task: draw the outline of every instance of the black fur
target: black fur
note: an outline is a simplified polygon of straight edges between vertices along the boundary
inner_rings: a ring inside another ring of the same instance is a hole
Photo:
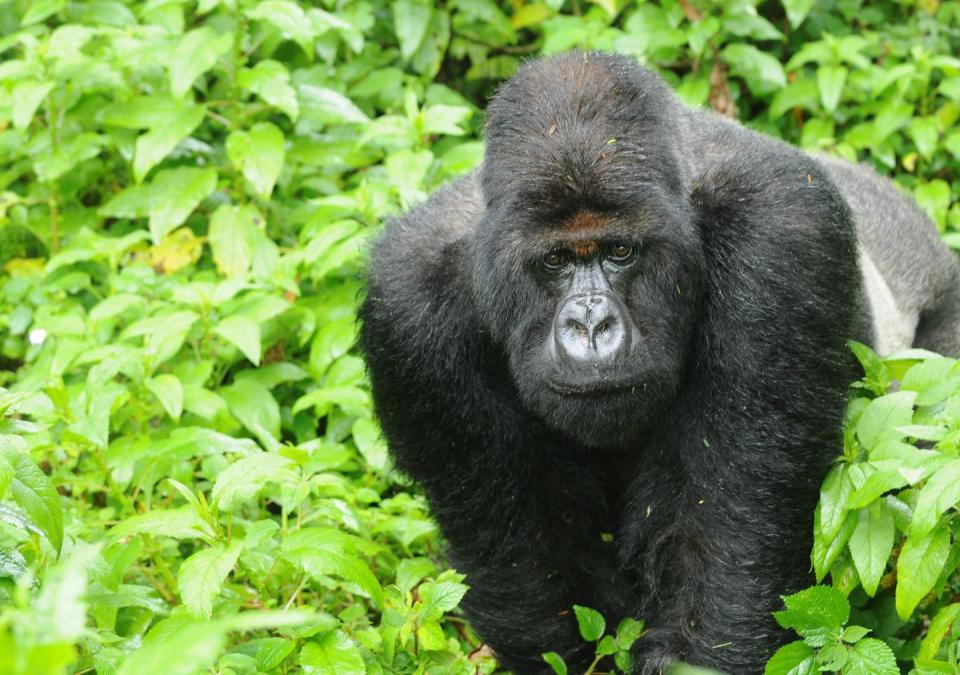
[[[427,203],[390,222],[373,252],[361,334],[378,413],[397,466],[421,483],[449,545],[450,560],[472,586],[463,603],[469,619],[505,665],[519,673],[548,672],[539,654],[557,650],[576,673],[593,655],[578,636],[571,608],[576,603],[599,609],[611,625],[624,616],[643,617],[650,630],[635,649],[637,671],[656,672],[675,658],[736,673],[758,672],[783,636],[770,617],[781,596],[808,584],[811,519],[821,481],[839,446],[846,387],[857,373],[845,341],[871,340],[870,313],[858,264],[858,237],[851,210],[820,162],[796,149],[710,115],[685,109],[659,79],[623,57],[573,53],[529,63],[499,91],[488,109],[487,155],[481,170],[439,190]],[[600,395],[564,395],[545,385],[546,372],[556,366],[543,346],[560,302],[558,285],[537,275],[536,265],[566,222],[582,213],[602,214],[606,235],[640,242],[638,262],[614,285],[639,333],[628,362],[616,364],[636,386]]]

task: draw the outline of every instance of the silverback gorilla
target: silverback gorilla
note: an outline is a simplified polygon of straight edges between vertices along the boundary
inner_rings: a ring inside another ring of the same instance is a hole
[[[891,184],[865,168],[807,154],[711,114],[685,108],[659,78],[626,57],[576,52],[529,62],[495,95],[488,109],[485,158],[480,170],[439,190],[428,202],[389,222],[373,253],[360,335],[382,428],[397,466],[423,486],[456,568],[467,575],[466,615],[504,665],[519,673],[547,672],[540,653],[557,650],[578,673],[593,653],[579,638],[571,607],[576,603],[598,609],[612,622],[627,616],[645,618],[649,630],[635,646],[635,671],[654,674],[677,659],[738,674],[758,672],[784,637],[771,618],[781,595],[808,585],[812,522],[819,486],[839,447],[846,389],[859,372],[846,344],[853,337],[888,352],[913,345],[952,354],[960,347],[960,270],[927,217]]]

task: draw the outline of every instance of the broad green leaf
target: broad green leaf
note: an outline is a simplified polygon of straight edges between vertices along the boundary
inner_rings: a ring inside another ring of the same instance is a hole
[[[862,414],[857,427],[857,435],[866,450],[870,450],[877,447],[881,442],[901,439],[905,435],[896,428],[912,424],[913,416],[913,405],[917,394],[907,391],[900,391],[877,398],[871,401]]]
[[[387,460],[387,447],[378,425],[370,418],[361,418],[354,423],[352,429],[352,436],[357,447],[364,459],[371,468],[377,471],[381,471],[385,468]]]
[[[814,586],[783,598],[786,610],[774,612],[774,618],[782,627],[795,630],[810,646],[821,647],[835,636],[839,636],[843,626],[849,618],[850,606],[844,594],[836,588],[825,586]]]
[[[237,505],[251,499],[269,484],[288,485],[296,484],[299,480],[299,472],[294,461],[282,455],[264,452],[240,459],[223,470],[218,476],[211,493],[211,500],[222,511],[230,511]]]
[[[200,618],[209,619],[212,613],[213,601],[219,594],[227,575],[232,571],[243,548],[242,542],[235,541],[228,546],[219,543],[193,554],[182,563],[178,573],[178,583],[181,599],[191,613]]]
[[[301,114],[318,123],[327,124],[350,123],[362,123],[370,121],[367,115],[345,96],[331,89],[313,85],[303,84],[299,88],[301,107]]]
[[[155,624],[143,640],[143,646],[125,658],[116,675],[191,675],[210,668],[221,653],[229,632],[299,625],[307,621],[311,616],[303,611],[265,611],[255,612],[251,611],[207,622],[192,619],[185,613],[172,616]]]
[[[356,341],[356,322],[352,316],[347,316],[330,322],[321,328],[315,335],[311,345],[309,365],[313,375],[318,378],[322,377],[331,364],[349,351]]]
[[[573,606],[576,617],[580,634],[585,641],[590,642],[599,640],[603,635],[606,625],[604,617],[598,612],[590,608],[578,605]]]
[[[5,458],[5,464],[13,469],[13,477],[9,480],[6,497],[19,505],[31,520],[45,535],[55,551],[59,552],[62,544],[63,532],[63,518],[59,495],[47,476],[41,471],[28,455],[5,445],[0,445],[0,457]]]
[[[182,224],[199,203],[216,188],[217,174],[214,168],[181,167],[173,169],[159,171],[150,183],[128,187],[104,204],[99,211],[101,216],[123,218],[135,218],[149,216],[149,225],[153,244],[160,244],[165,235]]]
[[[51,16],[61,11],[67,4],[67,0],[32,0],[29,4],[29,8],[23,16],[21,20],[21,26],[26,26],[38,23]]]
[[[179,379],[171,374],[161,374],[143,381],[146,388],[157,397],[165,411],[173,420],[178,421],[183,409],[183,388]]]
[[[169,66],[171,92],[176,98],[181,98],[189,91],[196,79],[214,66],[218,58],[230,50],[233,43],[233,36],[228,32],[217,34],[211,27],[205,26],[188,32],[182,36],[174,51]]]
[[[211,217],[208,229],[208,240],[217,269],[227,277],[237,277],[245,275],[250,269],[253,258],[253,248],[256,241],[258,223],[262,223],[263,219],[259,212],[251,205],[234,206],[225,204],[218,207]]]
[[[871,596],[875,594],[893,547],[895,530],[892,514],[883,502],[875,502],[860,512],[857,525],[848,544],[851,556],[860,578],[864,590]]]
[[[238,314],[233,314],[220,321],[214,329],[214,333],[222,337],[234,345],[255,365],[259,365],[260,361],[261,341],[260,325],[255,321],[245,316]]]
[[[302,8],[296,3],[286,0],[264,0],[245,12],[252,19],[265,21],[273,26],[283,35],[298,43],[309,58],[313,56],[313,41],[315,33],[310,20]]]
[[[897,562],[896,609],[901,619],[907,620],[921,600],[931,591],[947,561],[950,548],[950,533],[946,523],[942,522],[934,530],[922,537],[909,536],[901,549]]]
[[[135,181],[141,182],[151,169],[168,155],[181,141],[189,136],[203,120],[206,110],[204,106],[196,105],[186,105],[167,116],[145,133],[137,138],[133,165]]]
[[[215,534],[210,524],[203,520],[192,506],[188,505],[174,509],[153,510],[126,518],[109,530],[108,537],[112,540],[117,540],[138,534],[148,534],[152,536],[165,536],[177,539],[200,539],[213,540]]]
[[[887,644],[877,638],[867,638],[856,643],[851,651],[846,665],[843,670],[843,675],[900,675],[900,670],[893,652]]]
[[[36,111],[43,101],[54,87],[54,83],[49,81],[21,80],[14,87],[10,97],[13,124],[16,129],[21,130],[26,128],[30,123]]]
[[[280,412],[276,401],[268,389],[252,379],[242,379],[220,390],[220,394],[227,403],[232,413],[248,430],[254,434],[265,448],[272,450],[278,448],[280,432]]]
[[[936,527],[942,514],[960,502],[960,460],[954,460],[936,471],[921,490],[915,508],[909,534],[911,538],[925,536]]]
[[[54,567],[46,576],[43,586],[35,602],[36,611],[42,617],[45,630],[44,639],[52,643],[78,641],[83,637],[86,631],[87,604],[84,598],[87,590],[88,574],[99,553],[100,545],[81,545],[72,550],[67,560]]]
[[[818,509],[819,513],[819,523],[824,539],[832,539],[840,529],[849,508],[849,503],[854,487],[849,475],[848,464],[839,464],[830,470],[821,487]]]
[[[422,113],[423,125],[423,133],[431,134],[459,136],[464,135],[465,131],[461,125],[472,116],[472,111],[464,106],[456,106],[441,104],[435,104],[426,107]]]
[[[252,187],[255,194],[265,199],[269,198],[283,165],[285,152],[283,133],[271,123],[265,122],[254,125],[249,131],[234,131],[226,138],[226,151],[231,162],[241,170],[245,178]]]
[[[936,178],[926,183],[922,183],[915,188],[914,195],[917,201],[924,209],[937,226],[942,230],[945,226],[947,210],[951,202],[951,190],[949,184],[940,178]]]
[[[921,644],[916,660],[917,664],[922,666],[935,660],[943,640],[949,635],[954,624],[960,616],[960,603],[953,603],[939,609],[935,616],[931,620]]]
[[[300,665],[306,675],[365,675],[366,669],[362,656],[357,647],[343,630],[338,630],[327,634],[315,641],[307,642],[302,649],[299,656]]]
[[[764,675],[810,675],[820,671],[817,667],[813,648],[802,641],[794,641],[778,649],[765,665]]]
[[[296,92],[290,83],[290,75],[286,67],[277,61],[269,60],[259,61],[252,69],[245,68],[240,70],[237,76],[237,81],[240,86],[254,93],[269,104],[283,111],[292,121],[296,121],[299,116],[299,105]]]
[[[543,659],[553,670],[558,675],[567,675],[568,673],[567,667],[561,656],[555,652],[546,652],[541,655]]]
[[[448,645],[444,636],[442,628],[438,622],[434,621],[426,621],[421,623],[417,630],[417,636],[419,647],[424,650],[429,651],[441,651],[446,649]]]
[[[820,99],[825,110],[831,114],[835,111],[839,102],[848,73],[848,68],[841,66],[824,65],[819,67],[817,71],[817,80],[820,93]]]
[[[395,0],[391,5],[394,22],[394,28],[400,47],[402,58],[409,59],[416,53],[424,39],[430,22],[432,8],[430,4],[413,0]]]
[[[467,585],[450,581],[440,581],[438,582],[430,582],[422,584],[419,589],[422,604],[421,611],[422,615],[430,619],[439,620],[442,615],[453,610],[457,607],[469,588]]]
[[[761,95],[771,93],[787,84],[786,78],[782,64],[773,56],[761,51],[752,45],[741,43],[734,43],[726,47],[721,53],[723,60],[730,66],[731,72],[743,78],[753,93]]]
[[[920,155],[926,159],[930,159],[936,150],[939,137],[939,122],[935,116],[929,116],[927,117],[917,117],[911,120],[908,126],[908,133],[913,140]]]
[[[782,4],[786,12],[791,28],[797,28],[805,19],[814,5],[816,0],[782,0]]]

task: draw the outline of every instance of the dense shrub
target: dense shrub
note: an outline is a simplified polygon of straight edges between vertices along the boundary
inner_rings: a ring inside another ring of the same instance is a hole
[[[437,535],[419,492],[390,470],[372,411],[361,362],[351,348],[364,242],[383,220],[478,163],[484,98],[525,56],[583,46],[621,51],[657,67],[684,98],[806,147],[871,162],[912,191],[956,246],[960,223],[960,2],[827,0],[625,3],[615,0],[451,0],[436,5],[409,0],[265,0],[14,0],[0,3],[0,424],[0,673],[190,673],[207,667],[223,673],[492,672],[496,663],[454,611],[467,587],[455,572],[443,569]],[[958,660],[957,616],[960,378],[952,361],[913,354],[884,364],[858,347],[867,375],[850,407],[843,456],[824,486],[813,558],[818,578],[833,584],[791,599],[780,620],[802,637],[775,657],[770,671],[894,672],[893,656],[921,672],[953,672]],[[631,623],[605,637],[602,620],[580,607],[584,636],[626,667],[626,648],[641,628]]]

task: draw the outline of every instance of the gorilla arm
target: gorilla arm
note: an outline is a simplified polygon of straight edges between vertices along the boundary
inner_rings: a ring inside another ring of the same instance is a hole
[[[675,658],[736,673],[761,672],[765,661],[784,638],[769,613],[779,607],[779,596],[808,584],[813,511],[818,486],[840,442],[840,430],[846,388],[855,375],[855,362],[845,346],[848,338],[869,339],[853,222],[846,206],[818,163],[791,149],[753,137],[730,158],[707,168],[693,195],[706,262],[706,293],[690,379],[667,419],[653,433],[631,494],[638,495],[625,513],[625,562],[644,572],[642,615],[651,619],[651,631],[638,644],[637,662],[643,673],[654,673]],[[733,146],[747,130],[729,128],[722,142]]]
[[[612,545],[602,543],[600,533],[611,530],[601,487],[589,468],[564,457],[563,448],[552,447],[539,422],[527,417],[515,398],[504,357],[491,343],[472,308],[465,234],[481,208],[472,176],[440,190],[427,203],[390,224],[375,249],[367,297],[361,309],[361,337],[383,430],[398,467],[425,487],[432,512],[448,542],[451,561],[472,587],[463,602],[468,617],[506,665],[520,672],[549,672],[539,654],[556,650],[575,668],[593,656],[579,637],[571,610],[574,603],[596,607],[611,619],[629,614],[627,583],[617,573]]]

